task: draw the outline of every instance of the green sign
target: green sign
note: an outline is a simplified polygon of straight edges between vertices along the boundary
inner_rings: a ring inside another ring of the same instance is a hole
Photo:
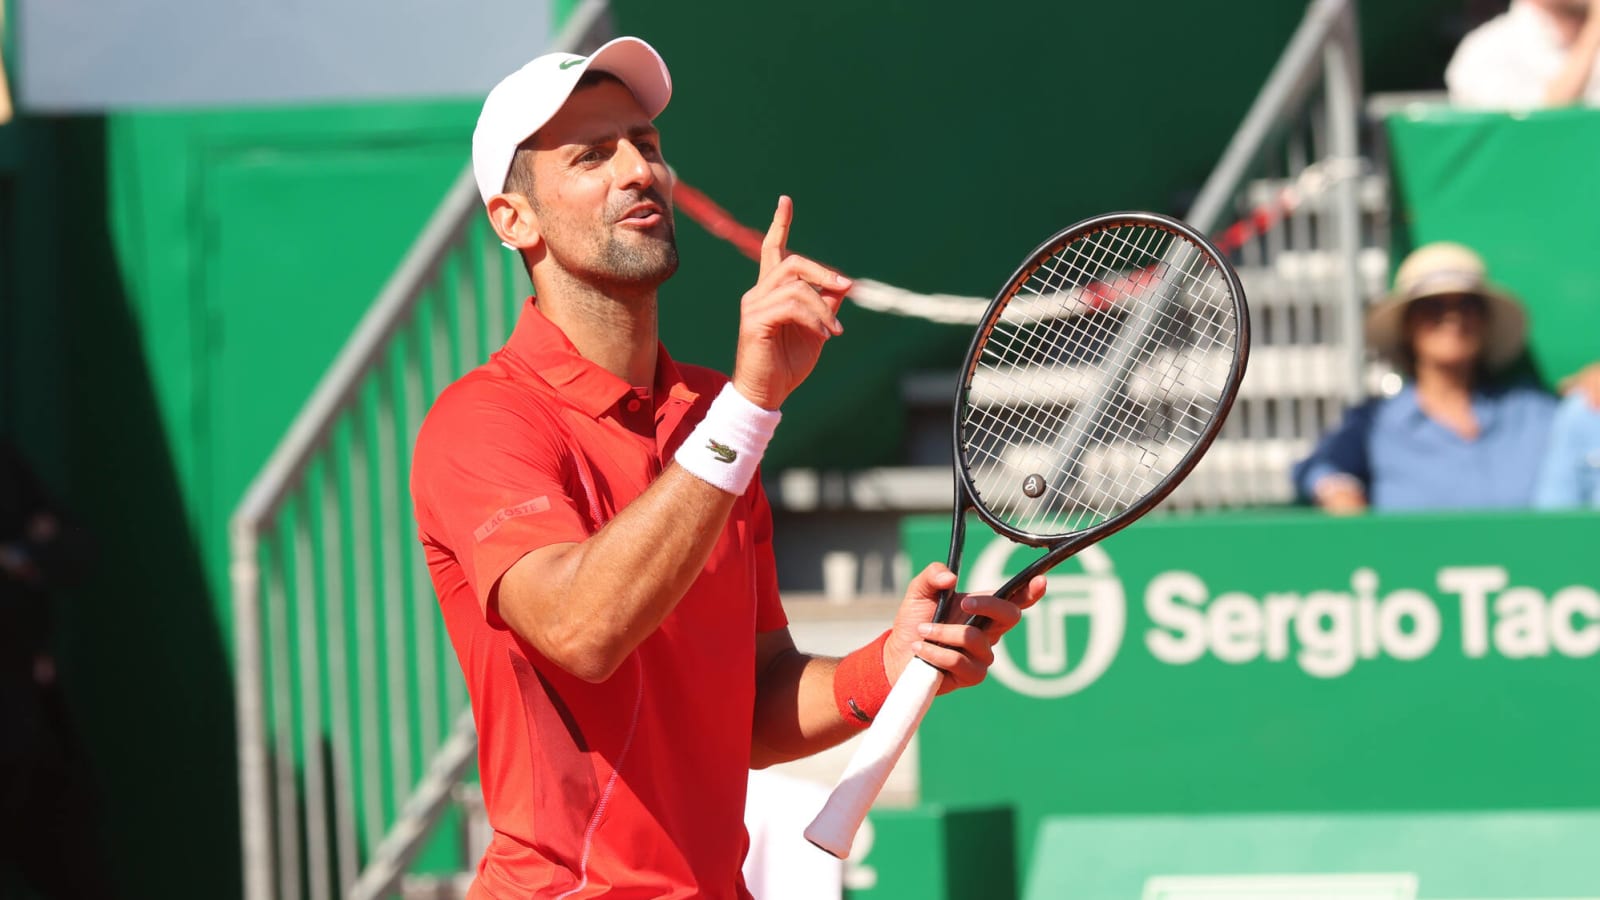
[[[1009,900],[1017,896],[1014,873],[1010,864],[1013,856],[1013,813],[1008,807],[951,809],[926,805],[913,809],[875,809],[858,832],[843,874],[844,895],[851,900],[912,900],[964,900],[970,898]]]
[[[1014,804],[1019,848],[1027,855],[1040,819],[1058,814],[1600,808],[1600,557],[1600,517],[1592,514],[1328,518],[1307,512],[1272,515],[1169,517],[1145,520],[1052,572],[1050,593],[997,648],[997,661],[984,685],[938,699],[921,732],[922,800],[947,806]],[[985,545],[975,523],[963,567],[963,589],[995,586],[1039,552],[997,541]],[[912,561],[944,558],[948,520],[919,518],[907,524],[906,539]]]
[[[1160,817],[1062,817],[1045,820],[1027,877],[1024,900],[1081,900],[1143,897],[1149,900],[1402,900],[1445,898],[1484,900],[1593,897],[1600,893],[1600,812],[1263,815]]]

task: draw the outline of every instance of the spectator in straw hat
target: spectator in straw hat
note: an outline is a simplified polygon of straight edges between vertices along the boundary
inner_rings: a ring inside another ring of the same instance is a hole
[[[1398,363],[1407,380],[1397,395],[1370,401],[1349,411],[1340,426],[1321,441],[1309,457],[1294,467],[1292,475],[1299,495],[1333,513],[1354,513],[1369,507],[1381,509],[1494,508],[1530,506],[1538,461],[1543,454],[1556,400],[1534,384],[1498,384],[1493,378],[1523,354],[1528,318],[1518,299],[1488,281],[1483,260],[1466,246],[1440,242],[1419,248],[1401,264],[1392,294],[1371,310],[1367,322],[1367,342],[1376,352]]]

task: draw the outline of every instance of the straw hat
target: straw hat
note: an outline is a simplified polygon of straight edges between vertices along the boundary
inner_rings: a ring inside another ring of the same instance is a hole
[[[1371,309],[1366,320],[1367,344],[1380,354],[1392,360],[1402,359],[1405,312],[1410,303],[1425,297],[1450,294],[1473,294],[1483,298],[1486,305],[1483,360],[1491,370],[1503,368],[1515,360],[1524,349],[1527,332],[1527,315],[1520,302],[1507,292],[1488,282],[1485,263],[1477,253],[1462,245],[1448,242],[1435,242],[1416,249],[1403,262],[1396,275],[1394,289],[1389,296]]]

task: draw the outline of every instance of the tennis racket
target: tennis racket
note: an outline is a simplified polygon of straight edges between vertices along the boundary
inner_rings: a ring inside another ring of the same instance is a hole
[[[1093,217],[1058,233],[1030,254],[987,308],[965,359],[954,405],[955,509],[948,565],[958,570],[970,511],[1001,536],[1045,552],[995,593],[1007,599],[1030,579],[1137,520],[1178,487],[1215,438],[1244,377],[1249,344],[1248,307],[1237,275],[1212,243],[1181,221],[1150,213],[1126,212]],[[929,707],[943,673],[915,657],[900,676],[823,809],[805,832],[807,839],[836,857],[846,857],[859,826]],[[934,618],[945,621],[954,592],[943,593]]]

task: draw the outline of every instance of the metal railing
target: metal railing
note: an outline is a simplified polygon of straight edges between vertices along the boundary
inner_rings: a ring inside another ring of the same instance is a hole
[[[1387,273],[1387,188],[1362,154],[1360,57],[1355,4],[1350,0],[1314,0],[1187,215],[1188,221],[1204,233],[1236,220],[1233,256],[1251,304],[1254,345],[1249,372],[1229,421],[1206,458],[1169,502],[1174,507],[1246,506],[1292,500],[1288,470],[1365,390],[1366,350],[1361,323],[1366,303],[1382,292]]]
[[[470,173],[457,180],[247,492],[231,521],[231,578],[233,590],[241,820],[245,900],[367,898],[391,895],[450,804],[450,791],[474,761],[476,741],[464,683],[447,637],[414,525],[408,483],[414,439],[434,396],[504,343],[528,291],[519,257],[502,249],[487,223]],[[604,26],[604,0],[586,0],[569,17],[554,47],[588,47]]]
[[[413,439],[431,400],[446,385],[503,340],[519,299],[515,258],[493,248],[470,178],[455,187],[246,496],[232,522],[232,570],[238,661],[238,729],[247,898],[332,898],[355,883],[413,795],[417,774],[463,726],[467,701],[413,527],[407,485]]]

